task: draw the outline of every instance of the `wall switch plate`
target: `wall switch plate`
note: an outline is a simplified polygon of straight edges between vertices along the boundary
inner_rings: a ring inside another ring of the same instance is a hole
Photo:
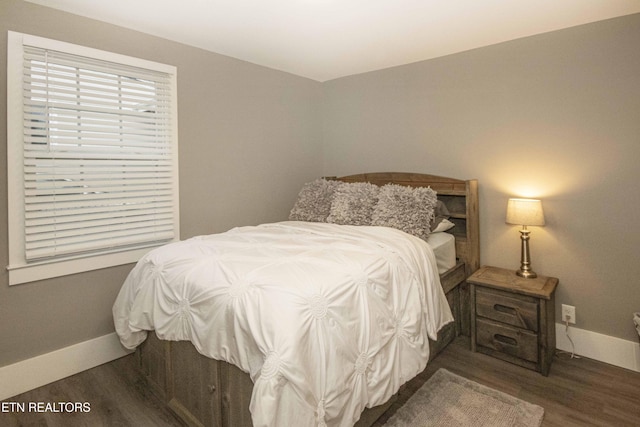
[[[576,324],[575,318],[576,320],[575,306],[568,305],[564,304],[562,304],[562,323],[565,323],[568,316],[568,323],[572,324]]]

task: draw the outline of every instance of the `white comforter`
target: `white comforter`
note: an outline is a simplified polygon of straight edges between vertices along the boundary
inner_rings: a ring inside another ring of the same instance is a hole
[[[429,355],[428,337],[435,339],[439,329],[453,319],[441,287],[432,250],[424,241],[397,230],[384,227],[360,227],[318,223],[283,222],[252,227],[236,228],[225,233],[193,238],[153,250],[139,261],[126,280],[113,308],[116,330],[124,346],[131,350],[144,341],[150,329],[164,340],[190,340],[203,355],[235,364],[250,375],[255,385],[250,406],[254,426],[352,426],[364,408],[384,403],[406,382],[424,369]]]

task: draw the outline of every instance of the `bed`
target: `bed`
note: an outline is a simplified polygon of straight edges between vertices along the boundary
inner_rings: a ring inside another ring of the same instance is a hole
[[[392,199],[405,190],[419,192],[426,204],[437,198],[453,228],[445,232],[416,237],[414,230],[400,231],[386,211],[377,208],[373,225],[360,222],[355,212],[366,208],[368,198],[356,198],[336,209],[338,196],[334,196],[330,218],[317,221],[295,218],[291,221],[240,228],[216,235],[195,237],[154,251],[140,261],[128,277],[114,306],[115,327],[125,347],[136,348],[136,361],[145,382],[190,426],[308,425],[368,426],[388,408],[400,386],[423,370],[428,360],[434,357],[460,332],[468,334],[468,292],[464,281],[479,265],[477,182],[411,173],[375,173],[325,178],[323,182],[358,191],[374,191],[380,206],[385,194]]]

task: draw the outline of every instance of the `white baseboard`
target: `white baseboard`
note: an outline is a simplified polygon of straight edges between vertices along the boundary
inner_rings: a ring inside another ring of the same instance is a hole
[[[89,369],[124,356],[130,353],[120,343],[116,334],[112,333],[93,339],[6,366],[0,368],[0,401]]]
[[[640,343],[637,341],[630,341],[582,329],[575,328],[570,325],[568,331],[569,336],[575,345],[575,354],[638,372],[640,372]],[[556,323],[556,348],[563,351],[572,352],[572,345],[565,332],[566,326],[561,323]]]

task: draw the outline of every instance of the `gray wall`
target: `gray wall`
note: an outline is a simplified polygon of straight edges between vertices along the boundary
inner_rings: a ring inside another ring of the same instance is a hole
[[[124,266],[9,287],[5,267],[8,262],[6,156],[6,30],[23,32],[178,66],[179,137],[181,232],[183,238],[226,230],[230,227],[285,219],[302,183],[321,175],[321,83],[258,66],[103,23],[16,0],[0,0],[0,130],[0,163],[4,172],[0,174],[0,271],[0,367],[5,365],[113,332],[111,307],[121,285],[132,266]]]
[[[636,341],[637,336],[632,324],[632,312],[640,310],[640,264],[636,248],[640,242],[640,166],[640,14],[522,39],[423,62],[334,80],[323,84],[324,173],[341,175],[370,171],[416,171],[461,178],[478,178],[480,183],[481,263],[517,269],[520,255],[518,227],[504,224],[508,196],[542,197],[548,226],[532,228],[531,246],[533,267],[537,273],[559,277],[556,318],[560,320],[560,303],[575,305],[579,328]]]

